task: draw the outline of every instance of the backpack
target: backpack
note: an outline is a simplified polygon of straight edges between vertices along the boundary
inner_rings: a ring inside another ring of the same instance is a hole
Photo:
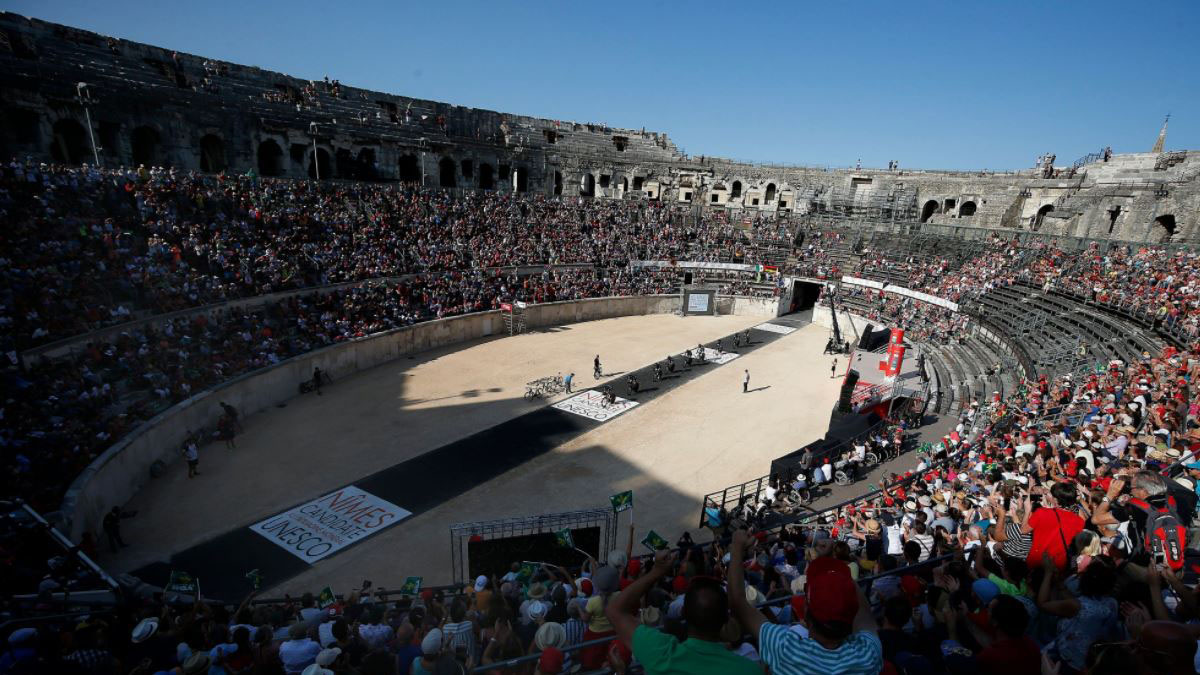
[[[1163,563],[1178,571],[1183,568],[1185,546],[1187,537],[1186,532],[1179,519],[1173,498],[1169,496],[1165,507],[1156,507],[1136,498],[1129,499],[1128,504],[1144,513],[1146,517],[1143,545],[1154,561]]]

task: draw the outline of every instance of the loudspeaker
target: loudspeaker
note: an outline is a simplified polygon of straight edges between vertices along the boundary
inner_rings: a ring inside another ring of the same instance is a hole
[[[837,411],[844,413],[851,412],[851,398],[856,384],[860,377],[858,371],[851,369],[847,374],[841,390],[837,406]]]

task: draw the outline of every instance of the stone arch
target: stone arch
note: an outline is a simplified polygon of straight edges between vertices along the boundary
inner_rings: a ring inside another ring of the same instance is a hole
[[[622,175],[620,182],[620,187],[622,192],[628,192],[629,186],[628,178]]]
[[[521,193],[528,191],[528,172],[526,168],[522,166],[518,166],[515,170],[514,175],[514,184],[516,192]]]
[[[765,189],[764,198],[764,204],[770,203],[775,200],[776,192],[776,185],[773,183],[768,183]]]
[[[920,223],[928,222],[933,215],[937,213],[939,205],[938,200],[927,200],[923,206],[920,219]]]
[[[585,173],[582,177],[580,191],[580,195],[585,196],[595,196],[595,177],[590,173]]]
[[[1172,214],[1165,214],[1156,217],[1154,221],[1151,236],[1151,241],[1155,243],[1166,243],[1171,241],[1175,234],[1177,229],[1176,217]]]
[[[1054,211],[1054,206],[1051,204],[1046,204],[1039,208],[1035,215],[1034,228],[1035,230],[1040,229],[1044,219],[1047,214]]]
[[[199,147],[200,153],[200,171],[211,173],[219,173],[227,168],[224,143],[220,137],[214,134],[206,134],[201,138]]]
[[[959,217],[969,217],[975,215],[978,207],[974,201],[965,201],[959,208]]]
[[[259,175],[267,177],[280,176],[283,172],[283,151],[277,142],[272,139],[267,139],[260,142],[257,151],[257,163]]]
[[[742,193],[742,184],[740,181],[734,180],[731,187],[730,199],[736,199],[741,197]]]
[[[131,141],[132,161],[134,165],[154,165],[159,163],[159,147],[161,143],[160,133],[152,127],[143,125],[134,129],[131,134]]]
[[[57,162],[75,165],[83,163],[89,155],[87,144],[87,133],[82,124],[72,119],[64,119],[57,120],[53,126],[53,141],[51,149],[51,155]]]
[[[561,171],[555,170],[553,180],[553,195],[561,195],[563,192],[563,177]]]
[[[400,157],[398,163],[399,181],[407,183],[420,183],[422,180],[422,172],[418,158],[412,154],[407,154]]]
[[[456,166],[454,160],[449,157],[443,157],[439,162],[439,186],[445,188],[453,188],[457,186],[456,182],[457,174]]]
[[[474,162],[470,159],[463,159],[460,164],[462,178],[470,180],[474,177]]]
[[[331,156],[326,148],[318,148],[315,155],[310,155],[309,159],[308,174],[310,178],[317,178],[319,168],[319,175],[322,180],[328,179],[333,177],[331,172],[332,166]]]
[[[494,189],[495,185],[494,172],[493,168],[490,164],[482,163],[479,167],[479,188],[489,190]]]

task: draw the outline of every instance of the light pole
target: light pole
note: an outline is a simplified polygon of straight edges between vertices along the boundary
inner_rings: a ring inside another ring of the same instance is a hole
[[[89,106],[97,102],[90,97],[90,92],[89,85],[84,82],[78,82],[76,99],[84,109],[89,138],[93,152],[95,166],[99,168],[101,166],[98,154],[98,150],[94,136],[94,132],[90,118],[90,113]]]
[[[312,139],[314,153],[313,160],[315,177],[316,181],[321,179],[320,172],[318,147],[317,142],[318,126],[315,121],[310,123],[309,128],[309,132]]]

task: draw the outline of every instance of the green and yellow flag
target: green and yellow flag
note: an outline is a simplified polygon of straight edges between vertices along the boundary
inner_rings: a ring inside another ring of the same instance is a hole
[[[420,593],[423,577],[419,576],[408,576],[405,579],[400,589],[401,594],[408,596],[414,596]]]
[[[572,549],[575,547],[572,533],[570,528],[565,528],[555,533],[555,542],[558,547]]]
[[[633,508],[633,492],[630,490],[610,496],[610,499],[614,512],[619,513]]]
[[[171,570],[168,582],[164,590],[171,592],[178,593],[195,594],[197,591],[197,584],[195,579],[189,574],[185,572],[176,570]]]
[[[641,543],[653,551],[662,550],[668,548],[669,542],[651,529]]]
[[[325,586],[321,591],[317,598],[317,605],[319,609],[324,609],[332,605],[337,601],[331,587]]]

